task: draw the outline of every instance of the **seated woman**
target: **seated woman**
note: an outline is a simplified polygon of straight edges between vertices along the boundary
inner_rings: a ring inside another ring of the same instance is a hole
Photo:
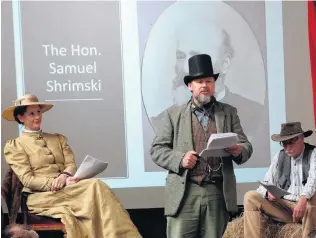
[[[4,149],[5,158],[24,186],[23,191],[28,194],[27,205],[30,212],[40,215],[56,218],[60,218],[62,223],[66,226],[67,238],[76,238],[91,237],[95,238],[128,237],[128,238],[141,237],[126,211],[107,185],[98,179],[91,179],[79,180],[73,176],[77,169],[75,164],[74,155],[70,147],[67,143],[66,137],[60,134],[54,134],[46,133],[41,131],[42,114],[51,109],[54,105],[39,102],[36,96],[28,94],[21,98],[15,100],[15,105],[8,108],[2,114],[3,118],[12,121],[16,121],[20,124],[24,124],[24,131],[20,136],[7,142]]]

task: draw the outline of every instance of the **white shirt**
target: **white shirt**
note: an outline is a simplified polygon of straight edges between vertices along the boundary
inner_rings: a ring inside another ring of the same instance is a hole
[[[40,130],[36,131],[25,129],[24,128],[23,132],[30,133],[39,133],[42,131]]]
[[[309,199],[315,194],[316,188],[316,147],[311,154],[310,163],[310,167],[307,181],[304,187],[302,183],[303,177],[303,170],[302,163],[303,155],[304,151],[296,158],[291,157],[291,172],[290,176],[291,184],[287,191],[292,194],[284,196],[284,199],[292,201],[298,201],[301,196],[306,196],[307,199]],[[269,168],[263,180],[269,184],[277,185],[276,180],[279,152],[275,154],[275,155]],[[264,198],[267,190],[264,187],[260,186],[257,190]]]

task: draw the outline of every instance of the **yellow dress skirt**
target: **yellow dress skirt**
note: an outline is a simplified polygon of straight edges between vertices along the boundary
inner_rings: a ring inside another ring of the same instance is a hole
[[[98,179],[86,179],[65,187],[59,191],[53,192],[39,192],[28,195],[27,204],[29,211],[38,215],[47,216],[55,218],[60,218],[62,223],[66,226],[67,238],[124,238],[126,237],[131,238],[142,237],[130,219],[129,215],[120,203],[109,187],[105,183]]]

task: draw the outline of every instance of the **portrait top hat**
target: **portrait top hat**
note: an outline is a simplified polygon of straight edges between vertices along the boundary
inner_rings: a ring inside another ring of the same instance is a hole
[[[300,135],[304,135],[304,137],[306,137],[310,136],[313,132],[312,130],[304,131],[302,130],[301,123],[299,122],[288,122],[290,123],[285,123],[281,124],[281,129],[280,134],[273,134],[271,137],[272,140],[278,142],[280,142],[292,139],[293,138]]]
[[[188,62],[189,68],[189,75],[184,76],[184,82],[187,86],[192,80],[199,79],[209,77],[214,77],[215,81],[218,77],[220,73],[214,74],[212,60],[210,56],[206,54],[198,54],[200,55],[195,55],[189,58]]]
[[[10,121],[14,121],[15,120],[14,115],[14,111],[16,107],[23,106],[36,105],[40,105],[41,107],[41,111],[44,112],[45,112],[51,109],[54,106],[51,104],[46,103],[42,102],[39,102],[38,98],[34,95],[30,94],[27,94],[22,97],[15,100],[13,102],[14,105],[9,107],[3,111],[2,116],[5,119]]]

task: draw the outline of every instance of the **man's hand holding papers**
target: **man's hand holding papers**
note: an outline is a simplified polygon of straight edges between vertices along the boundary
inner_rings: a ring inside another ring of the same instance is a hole
[[[232,146],[231,146],[224,149],[224,150],[232,155],[232,156],[237,157],[241,154],[242,150],[242,148],[241,144],[237,144]]]
[[[183,158],[181,164],[182,162],[182,167],[185,168],[191,169],[196,165],[197,159],[197,152],[193,151],[188,151],[190,152],[187,152]]]

